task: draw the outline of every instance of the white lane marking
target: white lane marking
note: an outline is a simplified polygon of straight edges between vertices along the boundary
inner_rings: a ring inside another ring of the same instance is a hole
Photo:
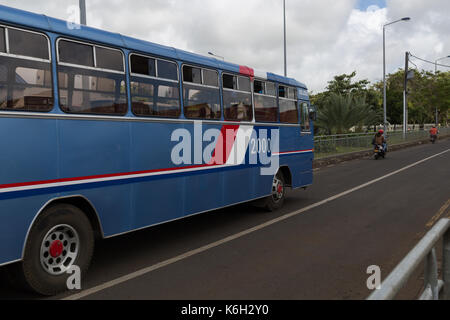
[[[223,239],[196,249],[159,263],[118,278],[105,283],[64,298],[63,300],[77,300],[109,288],[139,277],[151,272],[162,268],[188,258],[237,239],[275,224],[318,207],[362,189],[412,168],[432,159],[442,155],[450,151],[450,149],[417,162],[398,170],[376,179],[316,203],[296,211],[272,220]]]

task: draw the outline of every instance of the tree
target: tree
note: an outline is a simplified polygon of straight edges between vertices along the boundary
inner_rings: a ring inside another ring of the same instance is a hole
[[[342,94],[330,93],[322,107],[319,109],[316,124],[319,127],[327,134],[341,134],[348,133],[351,128],[356,127],[361,127],[378,121],[380,114],[372,107],[367,104],[365,96],[353,96],[353,94],[349,93],[345,95]]]

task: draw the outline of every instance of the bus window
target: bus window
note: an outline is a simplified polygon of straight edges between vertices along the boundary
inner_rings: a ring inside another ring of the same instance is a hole
[[[279,97],[282,98],[287,98],[286,87],[280,85],[279,88]]]
[[[158,73],[158,77],[171,80],[178,81],[178,68],[177,64],[172,62],[161,60],[157,60],[157,62],[158,68],[157,66]]]
[[[272,90],[270,95],[265,89],[271,85],[274,87],[274,83],[268,83],[261,81],[255,80],[254,85],[254,97],[255,113],[255,117],[256,121],[261,122],[277,122],[278,118],[278,111],[275,92],[276,91]]]
[[[265,83],[261,81],[257,80],[255,80],[254,83],[254,93],[259,94],[265,94]]]
[[[216,71],[209,70],[203,69],[203,84],[208,86],[217,87],[217,88],[219,87],[218,80],[218,72]]]
[[[70,41],[59,41],[58,44],[59,62],[83,66],[94,67],[94,60],[93,47],[90,45],[83,44]]]
[[[251,90],[250,79],[246,77],[238,77],[238,87],[240,91],[251,92]]]
[[[8,29],[9,47],[9,53],[17,55],[30,57],[37,58],[45,60],[49,60],[49,49],[48,42],[47,38],[43,35],[14,29]]]
[[[301,111],[301,125],[302,131],[307,132],[311,131],[310,126],[309,107],[307,103],[305,102],[306,103],[302,103],[300,107]]]
[[[284,86],[279,86],[279,103],[280,121],[281,123],[298,124],[299,122],[299,117],[297,107],[297,102],[294,98],[289,98],[289,94],[295,95],[294,94],[293,88],[289,88]]]
[[[224,90],[223,91],[223,101],[225,120],[230,121],[253,121],[252,96],[250,88],[250,79],[246,77],[240,77],[224,74],[223,77]],[[232,89],[228,87],[233,87],[237,87],[237,89]]]
[[[48,39],[43,35],[15,29],[8,29],[9,37],[9,44],[12,56],[7,53],[0,57],[0,110],[43,112],[49,112],[53,107],[53,96],[51,66],[49,59],[50,55],[48,43]],[[5,28],[1,28],[1,33],[3,36],[0,40],[6,48],[5,36]],[[45,59],[49,61],[38,61],[30,58]],[[33,48],[32,45],[39,45],[39,48]]]
[[[232,75],[224,74],[223,77],[223,88],[226,89],[230,89],[237,90],[237,77]]]
[[[154,59],[148,58],[133,54],[132,56],[131,54],[131,73],[136,74],[154,77],[156,77],[156,60]]]
[[[179,91],[178,84],[155,79],[147,79],[134,77],[131,81],[131,89],[132,111],[136,116],[151,117],[178,118],[180,114]]]
[[[58,44],[59,59],[58,64],[58,69],[60,100],[60,107],[65,113],[86,114],[111,115],[122,116],[126,114],[128,107],[125,86],[125,73],[123,69],[123,56],[121,51],[65,40],[60,40]],[[94,59],[94,49],[97,55],[97,59]]]
[[[201,69],[199,68],[192,67],[188,66],[184,66],[183,69],[183,81],[193,83],[200,84],[202,83],[201,74]]]
[[[131,97],[132,111],[135,115],[145,117],[178,118],[181,112],[180,97],[178,79],[178,68],[176,63],[174,62],[132,54],[130,68],[132,74],[130,87],[131,91]]]
[[[188,76],[191,74],[191,70],[199,70],[203,75],[203,80],[200,84],[189,81],[187,79],[195,80],[191,77],[184,77],[183,88],[184,112],[187,119],[196,119],[217,120],[221,118],[220,96],[220,92],[218,84],[218,72],[213,70],[201,69],[195,68],[188,66],[183,66],[183,74]]]
[[[86,72],[83,70],[72,70],[63,68],[59,73],[60,105],[62,110],[67,113],[92,114],[119,115],[124,115],[127,110],[127,105],[126,96],[122,91],[122,87],[125,86],[125,81],[119,77],[92,72]]]
[[[95,47],[96,58],[97,66],[98,68],[118,71],[124,72],[123,56],[120,51],[108,49],[100,47]]]
[[[266,85],[266,94],[272,96],[276,97],[276,87],[275,83],[267,82]]]
[[[5,36],[5,29],[0,27],[0,52],[6,53],[6,49]]]

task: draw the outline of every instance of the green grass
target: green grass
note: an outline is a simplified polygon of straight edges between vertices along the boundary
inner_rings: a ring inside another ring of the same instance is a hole
[[[320,153],[316,152],[315,155],[315,159],[320,159],[333,156],[338,155],[346,154],[356,152],[372,150],[371,149],[370,145],[369,147],[337,147],[335,152],[328,152]]]

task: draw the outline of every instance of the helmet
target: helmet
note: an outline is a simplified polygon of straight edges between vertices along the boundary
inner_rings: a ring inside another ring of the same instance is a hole
[[[382,129],[378,131],[378,133],[383,134],[384,134],[384,129],[383,131]]]

